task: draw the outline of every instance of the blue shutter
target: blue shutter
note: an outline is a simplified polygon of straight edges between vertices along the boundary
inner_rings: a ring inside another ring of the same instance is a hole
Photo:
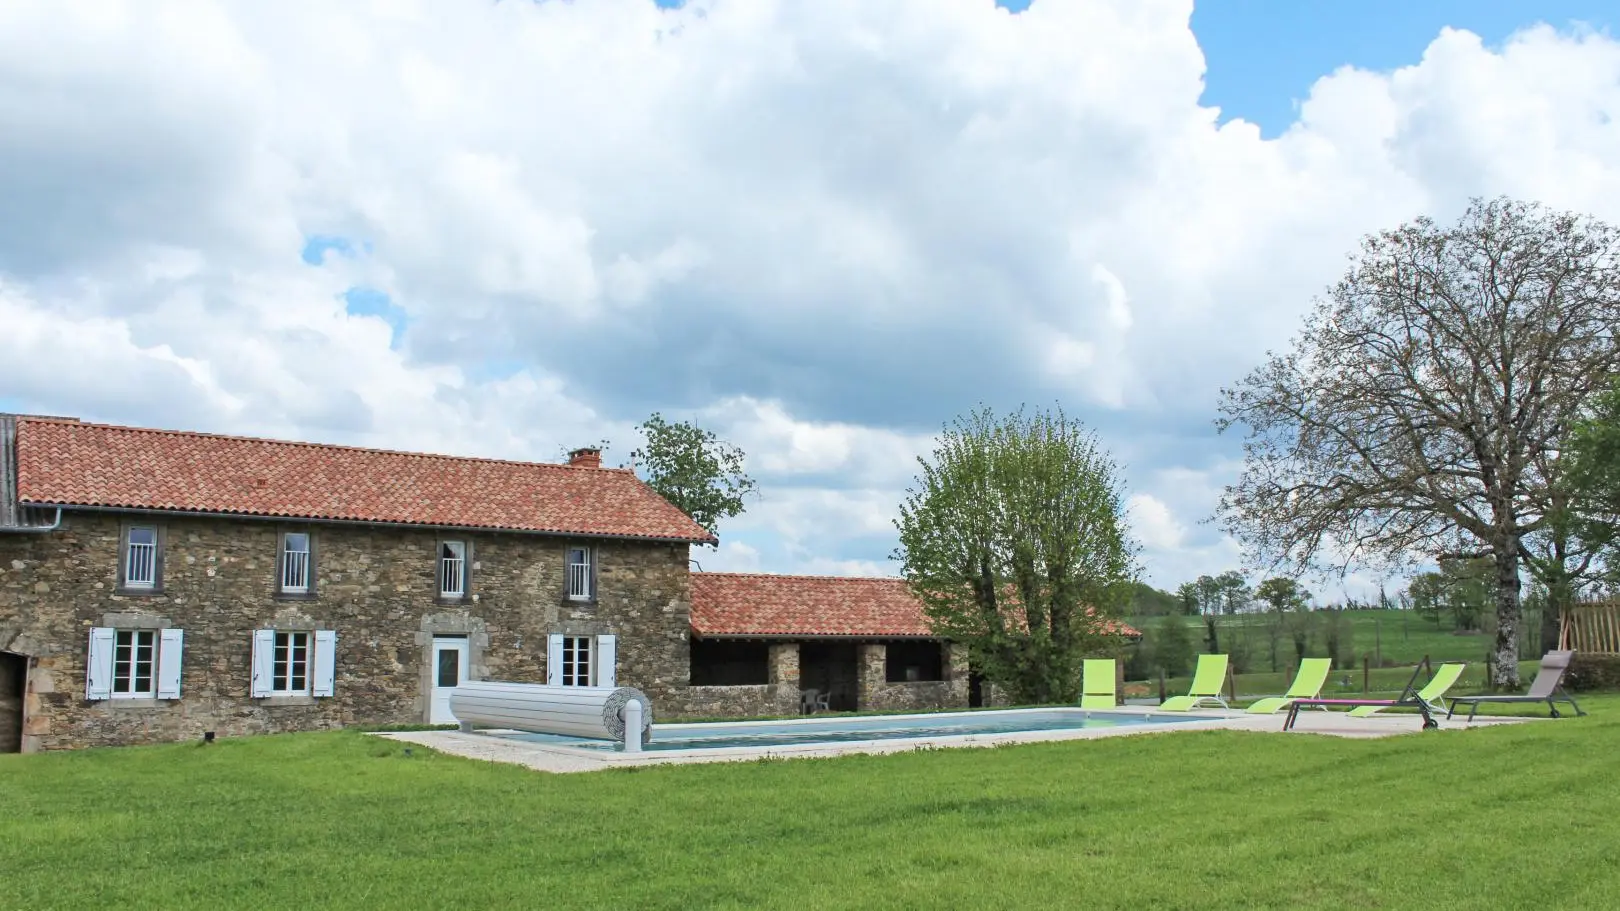
[[[272,683],[274,667],[274,630],[260,629],[253,632],[252,646],[251,685],[250,693],[253,698],[269,697],[272,693]]]
[[[596,639],[596,650],[595,685],[602,687],[616,687],[616,637],[612,635],[598,635]]]
[[[563,636],[559,634],[548,635],[547,659],[546,666],[547,684],[557,686],[562,684],[563,644]]]
[[[181,682],[183,647],[183,629],[162,629],[159,634],[158,667],[156,698],[163,699],[181,699],[180,687]]]
[[[333,695],[335,682],[335,667],[336,633],[331,630],[316,630],[313,635],[313,660],[314,672],[312,684],[312,696],[328,697]]]
[[[114,629],[97,627],[90,630],[86,667],[86,699],[91,700],[103,700],[111,698],[114,646]]]

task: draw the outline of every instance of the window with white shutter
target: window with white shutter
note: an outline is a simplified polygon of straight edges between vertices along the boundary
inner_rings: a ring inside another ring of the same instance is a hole
[[[126,629],[98,627],[91,630],[86,663],[86,698],[90,700],[156,699],[179,699],[183,661],[183,629]]]
[[[311,694],[317,697],[328,697],[333,695],[335,682],[336,634],[333,630],[319,630],[314,632],[313,675]]]

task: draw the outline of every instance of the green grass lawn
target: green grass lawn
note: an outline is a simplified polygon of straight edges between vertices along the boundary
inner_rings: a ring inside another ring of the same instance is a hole
[[[1620,888],[1620,790],[1614,787],[1613,760],[1620,747],[1620,697],[1589,697],[1589,718],[1361,741],[1304,734],[1193,732],[995,748],[551,775],[445,756],[349,731],[0,758],[0,866],[6,906],[21,908],[439,908],[1347,908],[1612,907]]]

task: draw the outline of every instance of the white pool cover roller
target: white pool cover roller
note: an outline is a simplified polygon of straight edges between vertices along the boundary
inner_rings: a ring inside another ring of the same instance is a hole
[[[641,743],[651,740],[652,708],[649,698],[636,688],[560,686],[489,681],[468,681],[454,688],[448,698],[451,712],[464,727],[504,728],[530,732],[624,741],[626,732],[624,707],[632,700],[640,703],[642,722]]]

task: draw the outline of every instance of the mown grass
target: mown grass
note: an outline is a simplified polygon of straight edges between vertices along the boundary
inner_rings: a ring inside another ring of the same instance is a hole
[[[1612,762],[1620,743],[1620,697],[1593,697],[1588,718],[1360,741],[1303,734],[1188,732],[1051,744],[554,775],[455,758],[350,731],[0,758],[0,861],[7,905],[20,908],[565,907],[640,908],[1444,908],[1511,907],[1610,908],[1620,889],[1620,790],[1613,787]]]

